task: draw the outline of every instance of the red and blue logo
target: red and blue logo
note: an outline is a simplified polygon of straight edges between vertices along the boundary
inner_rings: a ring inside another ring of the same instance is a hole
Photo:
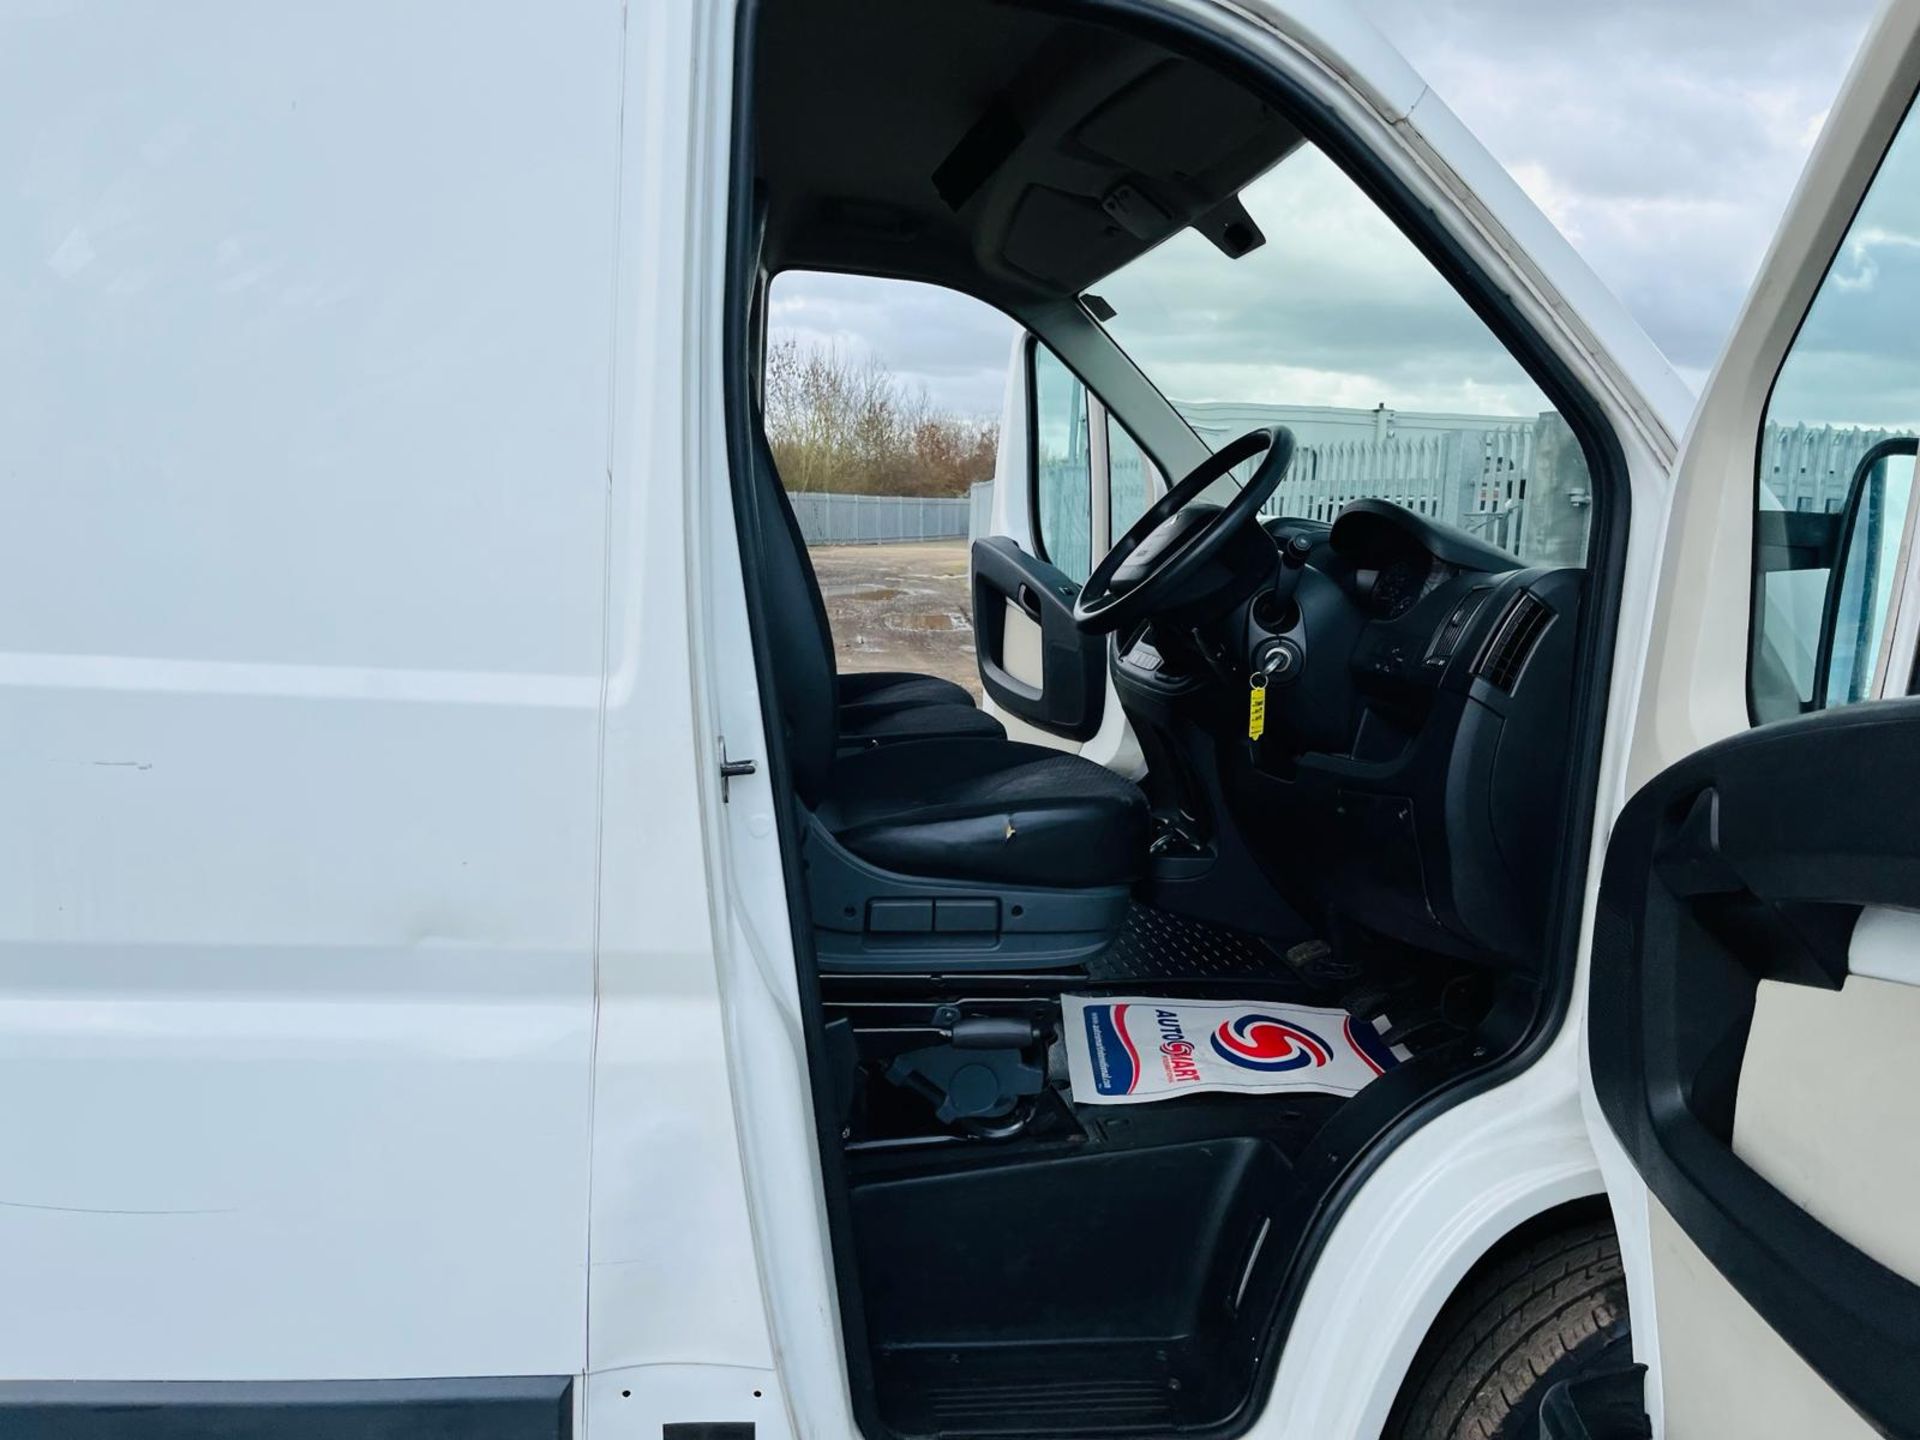
[[[1220,1057],[1237,1066],[1263,1072],[1281,1072],[1328,1065],[1334,1057],[1331,1048],[1318,1035],[1296,1023],[1257,1013],[1243,1015],[1218,1026],[1211,1037],[1212,1048]]]
[[[1083,1016],[1086,1029],[1096,1089],[1101,1095],[1121,1095],[1133,1093],[1141,1073],[1139,1054],[1125,1026],[1128,1004],[1088,1006]]]

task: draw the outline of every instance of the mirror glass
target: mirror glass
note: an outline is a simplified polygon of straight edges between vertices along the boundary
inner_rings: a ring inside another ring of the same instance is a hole
[[[1858,507],[1851,512],[1848,534],[1841,538],[1843,562],[1836,577],[1825,700],[1829,706],[1867,699],[1874,693],[1874,682],[1912,501],[1915,457],[1893,453],[1875,462],[1863,479]]]

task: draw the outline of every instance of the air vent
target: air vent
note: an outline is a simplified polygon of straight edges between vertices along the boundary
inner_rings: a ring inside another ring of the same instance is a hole
[[[1512,693],[1540,638],[1554,618],[1554,612],[1530,592],[1523,591],[1516,596],[1496,625],[1493,633],[1475,664],[1473,673],[1501,691]]]

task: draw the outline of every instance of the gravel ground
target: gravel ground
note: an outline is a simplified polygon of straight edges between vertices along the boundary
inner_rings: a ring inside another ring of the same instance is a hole
[[[967,544],[966,540],[893,544],[820,546],[810,552],[830,618],[840,671],[903,670],[943,675],[980,694],[972,627]]]

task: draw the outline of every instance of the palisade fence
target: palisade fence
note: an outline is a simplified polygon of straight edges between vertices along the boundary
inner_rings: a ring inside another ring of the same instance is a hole
[[[1563,420],[1551,412],[1532,419],[1498,416],[1481,425],[1454,418],[1454,428],[1410,427],[1411,433],[1300,442],[1288,474],[1263,513],[1329,521],[1352,499],[1378,497],[1460,528],[1537,565],[1581,562],[1592,489],[1580,452]],[[986,532],[992,485],[982,482],[963,497],[941,498],[804,493],[790,497],[809,545],[977,538]],[[1760,467],[1765,506],[1833,514],[1842,508],[1854,468],[1869,447],[1897,432],[1877,429],[1769,425],[1763,434]],[[1088,549],[1085,456],[1043,455],[1042,520],[1050,551],[1083,561]],[[1205,424],[1195,426],[1212,445],[1233,438]],[[1275,407],[1260,423],[1287,423],[1287,409]]]
[[[1298,447],[1286,478],[1264,508],[1265,514],[1331,521],[1348,502],[1361,497],[1384,499],[1420,514],[1466,530],[1503,549],[1517,550],[1521,542],[1527,478],[1534,472],[1534,426],[1506,425],[1482,430],[1460,430],[1381,439],[1348,440]]]
[[[1800,512],[1836,513],[1843,509],[1855,468],[1866,451],[1880,441],[1905,432],[1845,427],[1812,427],[1768,425],[1763,433],[1760,464],[1765,506]]]
[[[1264,512],[1330,521],[1346,503],[1361,497],[1381,498],[1466,530],[1534,564],[1578,563],[1582,557],[1591,486],[1569,431],[1556,414],[1545,414],[1533,421],[1375,439],[1343,440],[1299,446],[1288,474]],[[1843,508],[1855,467],[1868,448],[1898,432],[1850,427],[1772,424],[1763,431],[1760,462],[1763,506],[1803,512],[1836,513]]]
[[[1582,456],[1569,428],[1554,411],[1534,416],[1439,415],[1392,411],[1209,403],[1181,408],[1200,435],[1215,447],[1254,425],[1285,424],[1295,433],[1296,449],[1287,475],[1262,512],[1329,522],[1349,503],[1360,498],[1383,499],[1464,531],[1535,564],[1579,564],[1584,557],[1592,491]]]
[[[1535,439],[1553,416],[1529,425],[1301,446],[1284,481],[1264,512],[1330,521],[1347,502],[1360,497],[1382,498],[1466,530],[1517,554],[1524,550],[1528,478],[1536,473]],[[1773,424],[1763,431],[1760,471],[1769,507],[1834,514],[1843,508],[1855,467],[1869,448],[1898,432],[1847,427]]]
[[[871,544],[966,538],[969,534],[972,497],[931,498],[804,492],[789,494],[807,545]]]

